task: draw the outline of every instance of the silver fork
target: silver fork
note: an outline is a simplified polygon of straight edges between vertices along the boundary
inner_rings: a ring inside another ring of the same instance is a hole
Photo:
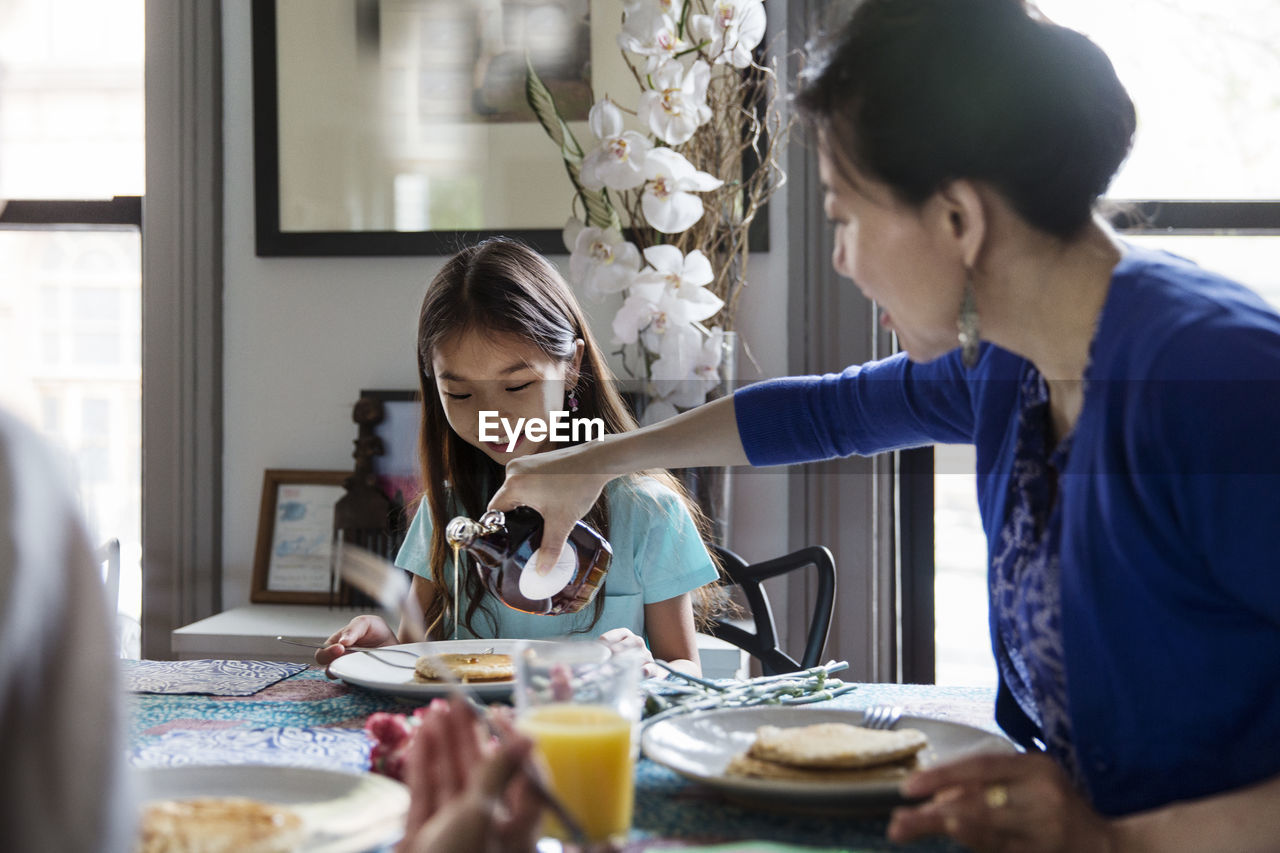
[[[384,647],[374,647],[344,646],[346,652],[362,652],[389,666],[406,669],[414,669],[418,654],[409,650]],[[317,645],[312,643],[295,640],[284,636],[277,636],[275,640],[287,644],[317,650],[328,647],[325,645]],[[413,657],[414,663],[402,663],[386,659],[380,656],[387,653],[397,653]]]
[[[898,722],[902,715],[902,708],[896,705],[886,704],[870,706],[864,712],[864,718],[861,725],[867,729],[886,730],[892,729]]]
[[[406,649],[387,647],[377,647],[343,646],[347,652],[362,652],[389,666],[405,669],[415,669],[417,659],[421,656],[417,652]],[[328,647],[326,645],[317,645],[312,643],[295,640],[284,636],[276,636],[277,641],[291,645],[317,650]],[[414,659],[414,663],[401,663],[383,659],[380,655],[388,653],[396,653],[408,655]],[[475,653],[481,655],[494,653],[494,647],[489,647]]]

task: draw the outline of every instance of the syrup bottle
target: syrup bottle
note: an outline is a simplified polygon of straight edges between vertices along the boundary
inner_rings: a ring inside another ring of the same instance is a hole
[[[446,526],[446,539],[456,552],[465,548],[474,558],[482,579],[489,590],[506,605],[520,611],[542,615],[557,615],[577,612],[593,600],[607,572],[612,555],[612,548],[605,539],[581,521],[576,523],[556,564],[549,571],[541,572],[533,568],[543,529],[543,518],[530,507],[517,507],[509,512],[487,511],[477,522],[460,515]]]

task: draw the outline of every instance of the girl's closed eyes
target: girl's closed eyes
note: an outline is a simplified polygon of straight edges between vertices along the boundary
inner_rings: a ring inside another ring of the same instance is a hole
[[[531,380],[520,385],[512,387],[505,388],[506,392],[515,393],[520,392],[528,389],[532,387],[535,382]],[[443,392],[447,398],[458,400],[464,400],[473,396],[469,393],[459,392]]]

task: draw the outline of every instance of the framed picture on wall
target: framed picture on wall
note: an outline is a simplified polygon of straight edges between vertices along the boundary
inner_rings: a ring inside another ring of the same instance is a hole
[[[351,471],[267,469],[264,476],[250,600],[255,603],[289,603],[330,604],[338,583],[333,571],[334,506],[344,494],[343,481],[351,475]]]

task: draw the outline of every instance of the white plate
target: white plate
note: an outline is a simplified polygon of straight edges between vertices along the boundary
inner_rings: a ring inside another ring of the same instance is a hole
[[[651,724],[643,731],[642,746],[645,756],[690,779],[717,789],[730,798],[773,809],[825,812],[854,809],[878,811],[902,802],[896,779],[832,783],[727,777],[722,774],[730,759],[746,751],[754,741],[756,728],[763,725],[790,727],[833,722],[859,725],[863,719],[863,711],[770,706],[718,710],[677,716]],[[927,734],[929,745],[917,756],[920,766],[930,766],[977,752],[1017,752],[1016,746],[1002,736],[953,722],[904,715],[896,728],[915,728]]]
[[[348,652],[329,665],[329,673],[347,683],[375,691],[409,698],[422,699],[448,695],[450,685],[443,683],[424,683],[414,681],[412,669],[402,669],[379,660],[372,654]],[[429,648],[435,654],[473,653],[492,648],[498,654],[512,654],[517,640],[507,639],[479,639],[412,643],[386,647],[407,650],[421,655]],[[480,682],[460,685],[479,699],[499,699],[509,697],[513,687],[513,679],[502,681]],[[412,664],[414,660],[407,655],[391,653],[384,659]],[[528,641],[534,643],[546,641]]]
[[[186,766],[136,769],[139,801],[216,796],[246,796],[286,806],[300,814],[308,833],[301,847],[311,853],[362,853],[395,844],[402,836],[409,802],[409,791],[403,784],[384,776],[317,769],[259,765]]]

